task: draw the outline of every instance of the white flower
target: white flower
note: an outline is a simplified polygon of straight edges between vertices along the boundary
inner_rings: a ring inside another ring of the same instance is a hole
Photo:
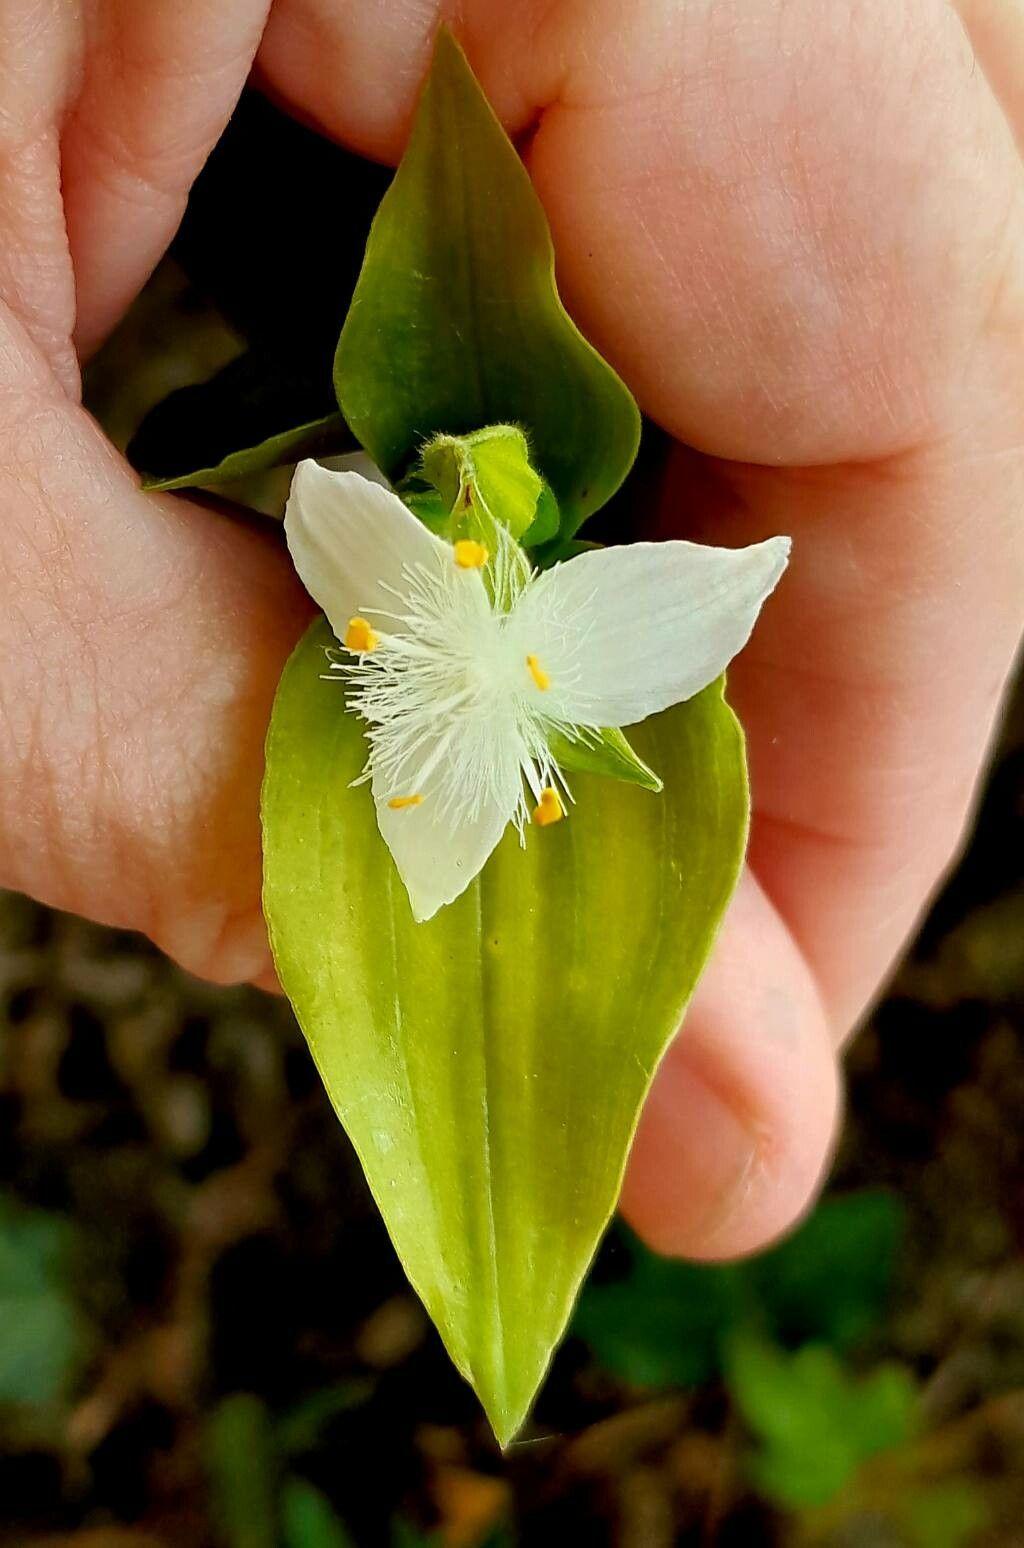
[[[493,555],[477,543],[448,544],[429,532],[392,491],[353,472],[328,471],[309,459],[297,467],[285,516],[287,540],[297,571],[347,651],[332,658],[347,686],[347,707],[364,718],[369,746],[367,767],[380,829],[405,884],[416,920],[425,920],[460,894],[479,872],[510,821],[523,832],[529,814],[542,826],[563,816],[564,783],[547,747],[553,729],[580,740],[599,728],[627,726],[695,694],[717,677],[748,639],[760,608],[786,567],[790,540],[781,536],[737,551],[674,541],[589,551],[536,575],[511,539],[499,542]]]

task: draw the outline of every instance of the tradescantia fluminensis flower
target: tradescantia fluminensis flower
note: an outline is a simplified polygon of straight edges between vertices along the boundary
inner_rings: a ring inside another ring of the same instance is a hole
[[[545,826],[564,817],[571,795],[550,744],[587,744],[606,728],[632,725],[696,694],[714,680],[747,641],[761,607],[786,567],[790,540],[780,536],[736,551],[675,540],[588,551],[538,574],[499,520],[489,524],[486,537],[446,541],[429,530],[393,491],[352,471],[331,471],[308,459],[296,471],[284,522],[292,558],[306,588],[321,607],[345,653],[332,654],[331,667],[345,683],[347,707],[365,721],[369,751],[364,778],[371,780],[378,825],[406,887],[415,919],[425,921],[458,896],[481,870],[508,824]]]

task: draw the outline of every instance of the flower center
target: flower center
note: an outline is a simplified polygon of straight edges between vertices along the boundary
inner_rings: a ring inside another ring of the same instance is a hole
[[[362,779],[373,777],[379,797],[392,812],[410,811],[421,806],[454,830],[489,806],[507,806],[519,791],[511,817],[521,836],[530,820],[540,828],[562,821],[567,810],[559,788],[560,774],[548,747],[550,731],[561,722],[541,708],[535,696],[552,688],[552,679],[539,654],[527,650],[521,622],[515,619],[516,603],[535,579],[515,544],[499,542],[493,552],[473,538],[453,543],[446,561],[407,566],[399,585],[385,587],[393,599],[389,607],[349,619],[343,643],[351,659],[331,664],[346,678],[348,707],[365,721],[369,755]]]

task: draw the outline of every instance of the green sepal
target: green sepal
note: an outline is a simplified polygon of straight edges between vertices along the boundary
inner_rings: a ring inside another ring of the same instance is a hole
[[[617,728],[604,728],[597,732],[587,733],[587,739],[573,739],[560,732],[552,732],[548,738],[548,748],[559,767],[567,771],[596,774],[638,785],[651,792],[660,793],[663,789],[663,781],[636,753],[621,730]]]
[[[423,443],[439,433],[461,436],[496,423],[521,426],[528,437],[533,465],[550,486],[560,512],[560,532],[566,537],[615,493],[635,459],[640,433],[640,415],[627,388],[576,329],[557,296],[551,239],[543,209],[520,158],[494,115],[451,33],[442,27],[405,154],[371,228],[366,255],[335,357],[335,387],[339,404],[360,443],[395,484],[408,474]]]
[[[481,511],[490,519],[501,522],[515,540],[519,540],[534,522],[543,482],[530,463],[526,438],[521,430],[511,425],[495,425],[464,436],[439,435],[429,440],[422,452],[416,473],[438,490],[444,502],[452,513]]]

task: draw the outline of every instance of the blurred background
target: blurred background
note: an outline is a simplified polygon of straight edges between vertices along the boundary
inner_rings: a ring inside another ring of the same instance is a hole
[[[1013,699],[971,844],[849,1060],[849,1113],[828,1193],[786,1243],[746,1264],[701,1268],[655,1258],[620,1226],[608,1235],[525,1436],[503,1457],[405,1280],[287,1007],[254,991],[212,989],[184,976],[145,943],[0,893],[0,1544],[32,1548],[509,1548],[517,1544],[850,1548],[1017,1548],[1024,1532],[1024,692]],[[89,373],[88,403],[137,465],[169,477],[332,409],[330,359],[386,172],[337,152],[248,94],[196,189],[174,250]],[[271,513],[288,485],[285,471],[230,489],[232,500]],[[640,480],[658,459],[657,435],[649,435]]]

